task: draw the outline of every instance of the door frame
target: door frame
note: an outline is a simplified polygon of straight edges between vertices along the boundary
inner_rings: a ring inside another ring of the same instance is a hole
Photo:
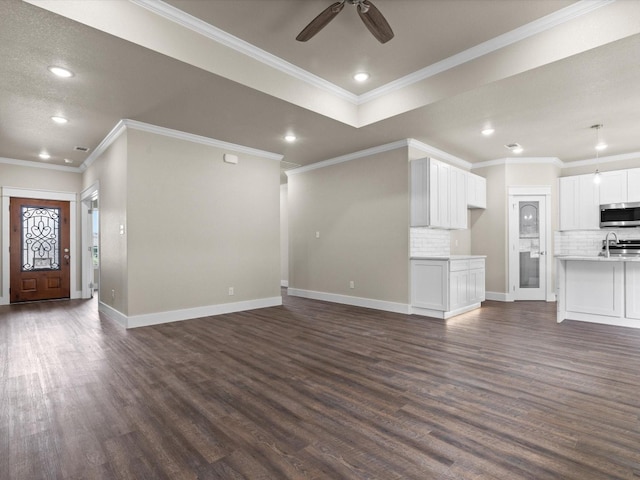
[[[42,200],[47,200],[68,201],[70,204],[70,250],[71,254],[70,265],[70,299],[79,298],[82,293],[76,290],[77,284],[77,259],[78,253],[76,243],[77,227],[76,229],[77,203],[77,194],[70,192],[63,192],[29,189],[14,187],[0,187],[2,191],[2,293],[0,297],[0,305],[10,305],[10,296],[9,292],[10,284],[10,255],[9,251],[10,239],[10,226],[9,203],[11,197],[28,198]]]
[[[545,284],[545,300],[548,302],[555,301],[552,278],[553,278],[553,256],[551,250],[552,246],[551,213],[551,186],[509,186],[507,207],[508,211],[507,219],[508,241],[507,245],[508,251],[508,287],[507,301],[516,301],[514,291],[519,280],[518,273],[518,267],[519,257],[514,250],[513,246],[516,240],[517,233],[513,227],[512,214],[510,206],[518,197],[525,196],[545,196],[545,227],[546,233],[544,241],[544,245],[540,245],[541,251],[545,251],[545,264],[546,274],[543,280]]]
[[[93,232],[92,227],[89,223],[89,213],[91,201],[99,196],[99,182],[97,181],[82,191],[80,196],[81,214],[82,248],[81,246],[82,256],[82,279],[81,294],[83,299],[87,299],[92,297],[92,289],[88,284],[93,282],[93,270],[92,255],[86,253],[91,251],[93,241],[92,234]],[[100,276],[100,267],[98,270],[98,276]],[[100,299],[98,288],[98,300]],[[98,285],[101,283],[98,280]]]

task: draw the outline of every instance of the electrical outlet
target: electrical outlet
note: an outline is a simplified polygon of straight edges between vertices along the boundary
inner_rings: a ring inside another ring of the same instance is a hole
[[[349,283],[349,287],[350,289],[354,289],[355,287],[355,283],[352,279]]]
[[[115,300],[115,291],[113,288],[111,291],[111,299],[114,300]]]
[[[315,237],[318,238],[320,238],[320,232],[318,231],[315,232]]]
[[[229,287],[228,290],[228,294],[229,296],[233,296],[234,294],[234,287]]]

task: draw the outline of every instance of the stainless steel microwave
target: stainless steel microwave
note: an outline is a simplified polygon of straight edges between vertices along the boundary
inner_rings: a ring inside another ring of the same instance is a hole
[[[600,228],[621,227],[635,227],[640,226],[640,202],[631,202],[629,203],[605,204],[600,205]]]

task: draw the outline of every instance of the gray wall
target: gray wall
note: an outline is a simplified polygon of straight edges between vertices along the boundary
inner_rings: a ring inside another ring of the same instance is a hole
[[[279,162],[241,154],[237,165],[223,163],[223,154],[231,152],[212,147],[135,130],[128,132],[128,182],[127,195],[129,316],[280,296],[279,191]],[[228,287],[234,287],[234,296],[228,295]]]
[[[84,173],[83,180],[83,188],[89,187],[99,180],[100,250],[100,270],[99,295],[100,301],[126,315],[128,314],[128,266],[127,217],[127,187],[128,183],[127,166],[127,141],[129,132],[125,131],[108,148]],[[125,235],[120,235],[120,225],[125,225]]]
[[[407,148],[403,148],[290,176],[288,184],[290,268],[289,286],[298,289],[408,304],[409,297],[409,169]],[[355,289],[348,288],[350,280],[355,281]],[[320,232],[320,238],[316,238],[316,232]]]

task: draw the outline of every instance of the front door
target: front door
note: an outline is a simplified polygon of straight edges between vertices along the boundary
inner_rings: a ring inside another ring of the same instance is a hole
[[[510,225],[510,280],[512,293],[514,300],[546,300],[547,237],[546,200],[545,195],[533,195],[531,196],[516,196],[510,197],[510,213],[509,217]]]
[[[39,300],[69,298],[70,294],[70,237],[69,202],[20,198],[11,197],[10,202],[10,303]]]

